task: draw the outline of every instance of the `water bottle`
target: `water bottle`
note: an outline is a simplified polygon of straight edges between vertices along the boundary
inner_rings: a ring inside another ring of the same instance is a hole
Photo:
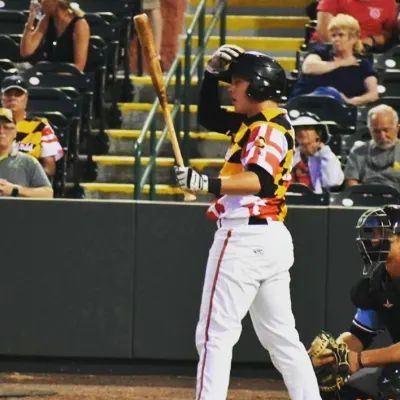
[[[36,20],[41,20],[41,19],[43,15],[41,4],[40,5],[39,0],[31,0],[31,5],[34,5],[36,9]]]

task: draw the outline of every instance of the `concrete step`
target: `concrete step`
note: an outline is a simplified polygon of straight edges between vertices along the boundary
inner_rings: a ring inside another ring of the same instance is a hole
[[[245,15],[227,15],[227,35],[254,36],[288,37],[297,37],[304,38],[305,32],[305,26],[309,21],[309,17],[295,16],[267,16]],[[188,14],[185,16],[186,28],[189,28],[193,20],[193,15]],[[205,15],[206,29],[208,29],[214,16],[210,14]],[[216,29],[219,29],[220,24],[219,21],[216,25]]]
[[[226,152],[228,144],[231,139],[227,136],[222,134],[210,132],[190,132],[191,144],[191,155],[198,157],[219,158],[223,158]],[[136,141],[141,133],[141,130],[107,130],[106,133],[109,138],[109,155],[133,155]],[[173,151],[168,138],[168,136],[161,151],[160,157],[173,157]],[[146,135],[146,139],[143,144],[142,154],[147,157],[150,153],[150,146],[149,142],[150,136],[150,130]],[[156,139],[159,140],[162,134],[161,130],[156,132]],[[182,140],[183,136],[183,132],[181,132],[180,137]]]
[[[226,44],[235,44],[247,50],[253,50],[265,52],[272,56],[285,56],[289,53],[293,57],[296,52],[304,42],[304,38],[288,37],[283,38],[271,37],[253,37],[231,36],[226,36]],[[206,54],[212,54],[220,45],[220,40],[219,36],[211,36],[206,49]],[[198,36],[192,36],[192,48],[196,49],[198,45]],[[181,49],[184,49],[186,37],[185,35],[181,35]]]
[[[149,112],[152,107],[152,103],[118,103],[120,109],[122,114],[122,122],[121,129],[141,129],[148,116]],[[201,129],[197,121],[197,105],[190,105],[190,131],[200,131]],[[157,111],[156,120],[156,129],[164,129],[165,124],[161,110],[160,106]],[[226,106],[227,109],[233,111],[233,106]],[[173,106],[169,105],[170,109],[172,110]],[[185,108],[182,106],[181,111]]]
[[[311,0],[228,0],[227,5],[228,14],[241,15],[270,15],[281,16],[286,15],[291,16],[295,15],[298,16],[302,16],[306,15],[305,8],[310,4]],[[206,12],[210,13],[214,10],[218,0],[208,0],[207,5]],[[200,2],[200,0],[190,0],[189,7],[189,12],[193,13],[196,9]]]
[[[97,165],[97,176],[96,183],[134,183],[134,174],[135,158],[131,156],[93,156],[93,160]],[[173,169],[175,162],[175,158],[159,157],[156,160],[156,184],[175,184],[175,175]],[[224,162],[223,158],[216,159],[206,158],[191,159],[189,165],[199,171],[217,176]],[[142,157],[142,166],[145,167],[149,165],[150,157]]]
[[[132,76],[131,80],[134,86],[133,102],[142,103],[140,102],[153,103],[156,98],[156,96],[150,76]],[[200,88],[197,77],[192,77],[189,92],[189,98],[195,103],[199,102]],[[221,104],[225,104],[227,105],[231,104],[231,97],[227,90],[228,85],[225,83],[221,83],[220,96]],[[176,79],[173,77],[167,89],[168,102],[173,103],[176,93]],[[181,84],[183,85],[185,81],[184,77],[182,77]]]
[[[85,198],[89,199],[106,200],[133,200],[134,192],[134,184],[100,183],[82,183],[81,185],[85,193]],[[183,201],[184,197],[181,189],[175,186],[169,185],[156,185],[156,193],[155,200],[164,201]],[[211,195],[198,195],[195,203],[210,203],[214,197]],[[142,192],[145,199],[150,193],[150,185],[145,185]]]

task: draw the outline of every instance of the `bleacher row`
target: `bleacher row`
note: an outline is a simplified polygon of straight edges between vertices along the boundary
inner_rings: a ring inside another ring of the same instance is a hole
[[[372,139],[367,124],[367,116],[370,109],[381,104],[386,104],[393,107],[400,116],[400,44],[394,44],[383,52],[379,53],[364,53],[366,57],[373,63],[378,75],[378,84],[379,100],[364,106],[342,105],[333,98],[322,96],[309,96],[305,95],[299,96],[284,106],[294,115],[299,111],[308,111],[315,114],[329,126],[332,138],[329,144],[331,148],[341,161],[343,169],[350,150],[356,141],[366,141]],[[361,185],[346,189],[344,183],[341,187],[335,188],[329,193],[320,196],[313,195],[311,191],[301,185],[292,185],[292,192],[298,196],[302,193],[304,196],[290,198],[289,202],[293,204],[324,204],[343,205],[343,199],[351,199],[346,204],[377,205],[381,202],[390,203],[399,203],[400,195],[395,189],[382,185]],[[288,96],[301,71],[303,61],[313,46],[309,40],[316,25],[315,21],[307,25],[305,35],[305,42],[296,53],[296,69],[289,74],[289,89]]]
[[[0,79],[17,73],[25,78],[29,90],[28,113],[35,116],[47,118],[53,126],[66,155],[57,164],[57,170],[53,185],[57,198],[66,195],[67,173],[69,181],[73,183],[67,196],[80,197],[79,179],[82,173],[79,167],[79,158],[83,155],[90,158],[93,153],[98,153],[105,149],[107,137],[104,132],[107,125],[117,125],[120,118],[120,112],[117,105],[117,101],[125,101],[132,96],[132,86],[130,78],[129,53],[133,16],[140,12],[140,2],[133,0],[82,0],[78,2],[90,27],[90,39],[87,64],[83,73],[70,64],[58,64],[40,61],[40,47],[31,57],[22,59],[19,46],[24,28],[29,14],[30,0],[4,0],[0,9]],[[123,78],[120,82],[116,76],[122,72]]]

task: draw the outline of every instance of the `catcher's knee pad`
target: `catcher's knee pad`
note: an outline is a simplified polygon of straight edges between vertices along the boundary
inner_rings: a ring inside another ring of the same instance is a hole
[[[395,400],[400,400],[400,362],[395,364],[391,364],[384,367],[378,379],[378,388],[381,400],[386,400],[390,399]]]

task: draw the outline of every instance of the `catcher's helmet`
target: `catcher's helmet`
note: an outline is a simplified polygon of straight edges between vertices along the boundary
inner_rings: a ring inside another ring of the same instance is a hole
[[[400,205],[387,205],[380,208],[371,209],[363,213],[360,217],[357,223],[356,228],[358,232],[356,240],[360,253],[364,261],[364,266],[363,275],[370,275],[376,268],[379,264],[386,261],[390,250],[390,238],[395,234],[400,233]]]
[[[239,77],[250,82],[247,92],[248,96],[256,101],[261,102],[267,100],[271,100],[280,101],[285,94],[286,86],[286,73],[280,64],[272,58],[262,53],[254,51],[246,51],[230,64],[228,70],[221,72],[218,77],[221,81],[231,83],[233,75]]]
[[[400,400],[400,364],[396,363],[398,364],[393,364],[385,366],[382,371],[378,379],[378,387],[380,398],[383,400],[391,399],[396,400]]]

